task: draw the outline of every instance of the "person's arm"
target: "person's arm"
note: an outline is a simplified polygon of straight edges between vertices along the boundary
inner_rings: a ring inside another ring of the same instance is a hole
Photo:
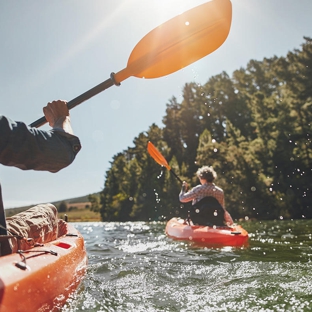
[[[13,121],[3,116],[0,116],[0,163],[4,165],[17,167],[24,170],[32,169],[56,172],[62,169],[72,163],[81,148],[80,140],[72,134],[70,123],[69,115],[64,114],[65,101],[55,101],[48,104],[44,112],[49,123],[53,128],[48,131],[39,130],[35,128],[28,127],[25,123]]]
[[[222,206],[224,210],[224,219],[227,225],[232,225],[234,223],[232,218],[228,211],[226,210],[225,205],[224,193],[223,190],[219,189],[221,190],[217,199],[220,203]]]
[[[188,187],[187,183],[185,182],[183,182],[182,188],[180,194],[179,193],[179,198],[180,202],[185,203],[193,200],[197,198],[198,190],[199,192],[200,185],[196,186],[189,191],[187,191]]]
[[[222,195],[220,201],[220,203],[225,210],[225,204],[224,193],[222,190]]]
[[[224,215],[225,223],[226,221],[227,225],[232,225],[234,223],[232,218],[228,211],[225,210]]]

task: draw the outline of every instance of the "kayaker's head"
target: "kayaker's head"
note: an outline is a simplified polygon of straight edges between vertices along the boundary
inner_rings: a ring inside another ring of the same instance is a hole
[[[204,166],[200,168],[199,168],[196,174],[201,181],[201,183],[203,179],[204,180],[207,182],[213,182],[217,177],[217,175],[212,166]]]

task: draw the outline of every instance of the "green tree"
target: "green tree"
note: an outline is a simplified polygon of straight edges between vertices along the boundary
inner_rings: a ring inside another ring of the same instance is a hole
[[[101,209],[100,202],[100,194],[90,194],[88,197],[89,202],[90,200],[91,205],[90,210],[96,212],[100,212],[100,207]],[[86,208],[88,208],[87,206]]]
[[[65,201],[61,201],[58,207],[58,212],[66,212],[68,209],[67,202]]]
[[[306,37],[302,48],[288,53],[286,57],[265,58],[261,61],[250,60],[245,68],[234,71],[231,78],[224,72],[209,79],[203,86],[193,82],[184,85],[181,104],[174,96],[167,105],[166,113],[163,119],[164,129],[154,124],[145,132],[140,133],[133,141],[133,146],[113,157],[110,168],[106,173],[104,188],[101,194],[101,214],[103,220],[159,220],[177,215],[185,216],[187,208],[179,203],[178,196],[181,185],[166,168],[162,168],[147,153],[146,146],[148,141],[154,143],[176,173],[183,179],[193,184],[198,183],[195,173],[201,165],[212,165],[218,173],[217,183],[225,190],[227,208],[236,219],[247,217],[260,219],[312,217],[311,197],[312,165],[311,127],[312,117],[312,40]]]

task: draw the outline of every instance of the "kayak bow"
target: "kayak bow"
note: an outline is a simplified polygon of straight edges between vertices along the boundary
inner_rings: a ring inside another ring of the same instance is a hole
[[[11,312],[32,311],[58,311],[65,303],[68,298],[78,287],[85,274],[87,265],[87,256],[83,238],[79,232],[70,224],[68,224],[67,234],[56,239],[56,240],[34,248],[5,256],[0,257],[0,312]]]

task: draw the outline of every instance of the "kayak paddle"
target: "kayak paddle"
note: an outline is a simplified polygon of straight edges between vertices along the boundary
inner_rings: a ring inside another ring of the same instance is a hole
[[[164,157],[154,145],[149,141],[147,147],[148,152],[153,159],[159,164],[162,166],[166,167],[182,184],[183,182],[174,172],[171,168],[168,163]]]
[[[110,78],[84,93],[75,98],[67,103],[68,108],[71,109],[101,92],[107,89],[113,85],[119,85],[124,80],[132,76],[140,78],[156,78],[168,75],[181,69],[211,53],[220,47],[226,39],[230,31],[232,16],[232,6],[230,0],[213,0],[191,9],[167,21],[154,29],[141,39],[130,54],[126,68],[116,73],[111,73]],[[30,124],[31,127],[38,127],[46,123],[45,116]]]

